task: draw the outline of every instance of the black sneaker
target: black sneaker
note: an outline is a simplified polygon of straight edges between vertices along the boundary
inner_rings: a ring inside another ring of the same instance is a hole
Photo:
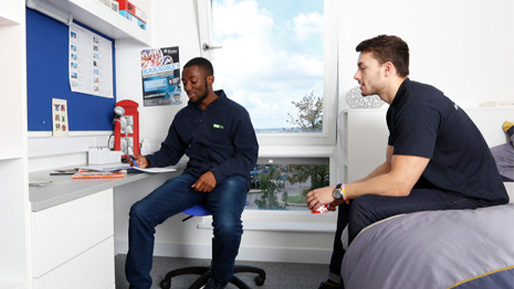
[[[326,282],[322,282],[319,287],[318,289],[339,289],[340,287],[340,285],[331,285]]]

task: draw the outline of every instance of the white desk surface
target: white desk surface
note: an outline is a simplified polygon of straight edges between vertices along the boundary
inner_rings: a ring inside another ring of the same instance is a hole
[[[129,173],[126,177],[118,179],[77,179],[73,180],[71,175],[50,175],[50,170],[46,170],[29,173],[29,180],[51,181],[52,182],[44,186],[36,187],[30,186],[29,191],[29,199],[31,203],[31,211],[36,212],[70,201],[111,188],[127,184],[157,175],[158,174],[140,173]],[[177,171],[166,173],[171,177],[181,174],[183,166],[178,165]]]

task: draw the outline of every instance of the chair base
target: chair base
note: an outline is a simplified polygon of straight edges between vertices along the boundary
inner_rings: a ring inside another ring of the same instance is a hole
[[[206,266],[197,266],[195,267],[189,267],[173,270],[167,273],[164,279],[160,283],[160,287],[164,289],[170,289],[172,284],[172,278],[177,276],[184,275],[201,275],[188,289],[199,289],[207,283],[210,277],[211,273],[211,268]],[[254,279],[257,286],[263,286],[266,276],[265,272],[263,269],[251,266],[239,265],[235,265],[234,270],[234,274],[239,273],[253,273],[258,274]],[[237,288],[244,289],[251,289],[251,287],[241,280],[241,279],[234,275],[230,283],[234,284]]]

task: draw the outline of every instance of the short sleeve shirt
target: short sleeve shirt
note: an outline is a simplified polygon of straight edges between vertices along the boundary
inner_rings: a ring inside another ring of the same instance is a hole
[[[387,113],[387,123],[389,130],[388,144],[394,147],[393,155],[411,155],[429,158],[430,162],[415,187],[432,188],[455,193],[470,197],[489,201],[493,204],[508,202],[508,196],[490,151],[481,133],[464,111],[437,89],[428,85],[412,81],[407,78],[400,87]]]

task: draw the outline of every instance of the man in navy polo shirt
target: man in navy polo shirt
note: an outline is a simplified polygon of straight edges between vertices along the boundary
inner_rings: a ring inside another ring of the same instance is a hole
[[[169,129],[168,134],[159,151],[145,157],[140,155],[133,156],[137,165],[142,168],[175,165],[185,153],[190,158],[183,174],[168,181],[131,207],[129,223],[129,250],[127,254],[125,270],[131,289],[150,289],[152,282],[150,272],[152,265],[155,227],[170,217],[201,202],[205,202],[213,217],[213,230],[216,241],[216,257],[212,261],[211,269],[212,275],[205,289],[224,289],[231,278],[243,231],[241,217],[249,187],[250,172],[257,161],[258,147],[255,132],[248,113],[243,107],[227,98],[223,90],[213,91],[214,78],[212,65],[207,59],[198,57],[191,60],[184,67],[182,78],[183,86],[189,98],[188,105],[177,113]]]
[[[340,276],[340,268],[344,253],[340,239],[341,233],[347,224],[350,241],[365,227],[379,220],[398,214],[429,210],[460,209],[470,209],[507,203],[509,199],[491,153],[481,133],[463,110],[440,91],[432,86],[412,81],[408,78],[409,70],[409,47],[403,40],[395,36],[381,35],[362,42],[355,48],[360,54],[358,62],[358,69],[354,77],[359,83],[363,96],[377,95],[390,105],[386,116],[389,132],[388,145],[386,151],[386,161],[361,180],[351,183],[317,189],[307,193],[307,204],[312,210],[327,203],[332,211],[339,205],[337,231],[331,260],[328,280],[320,285],[319,289],[336,288],[345,288]]]

